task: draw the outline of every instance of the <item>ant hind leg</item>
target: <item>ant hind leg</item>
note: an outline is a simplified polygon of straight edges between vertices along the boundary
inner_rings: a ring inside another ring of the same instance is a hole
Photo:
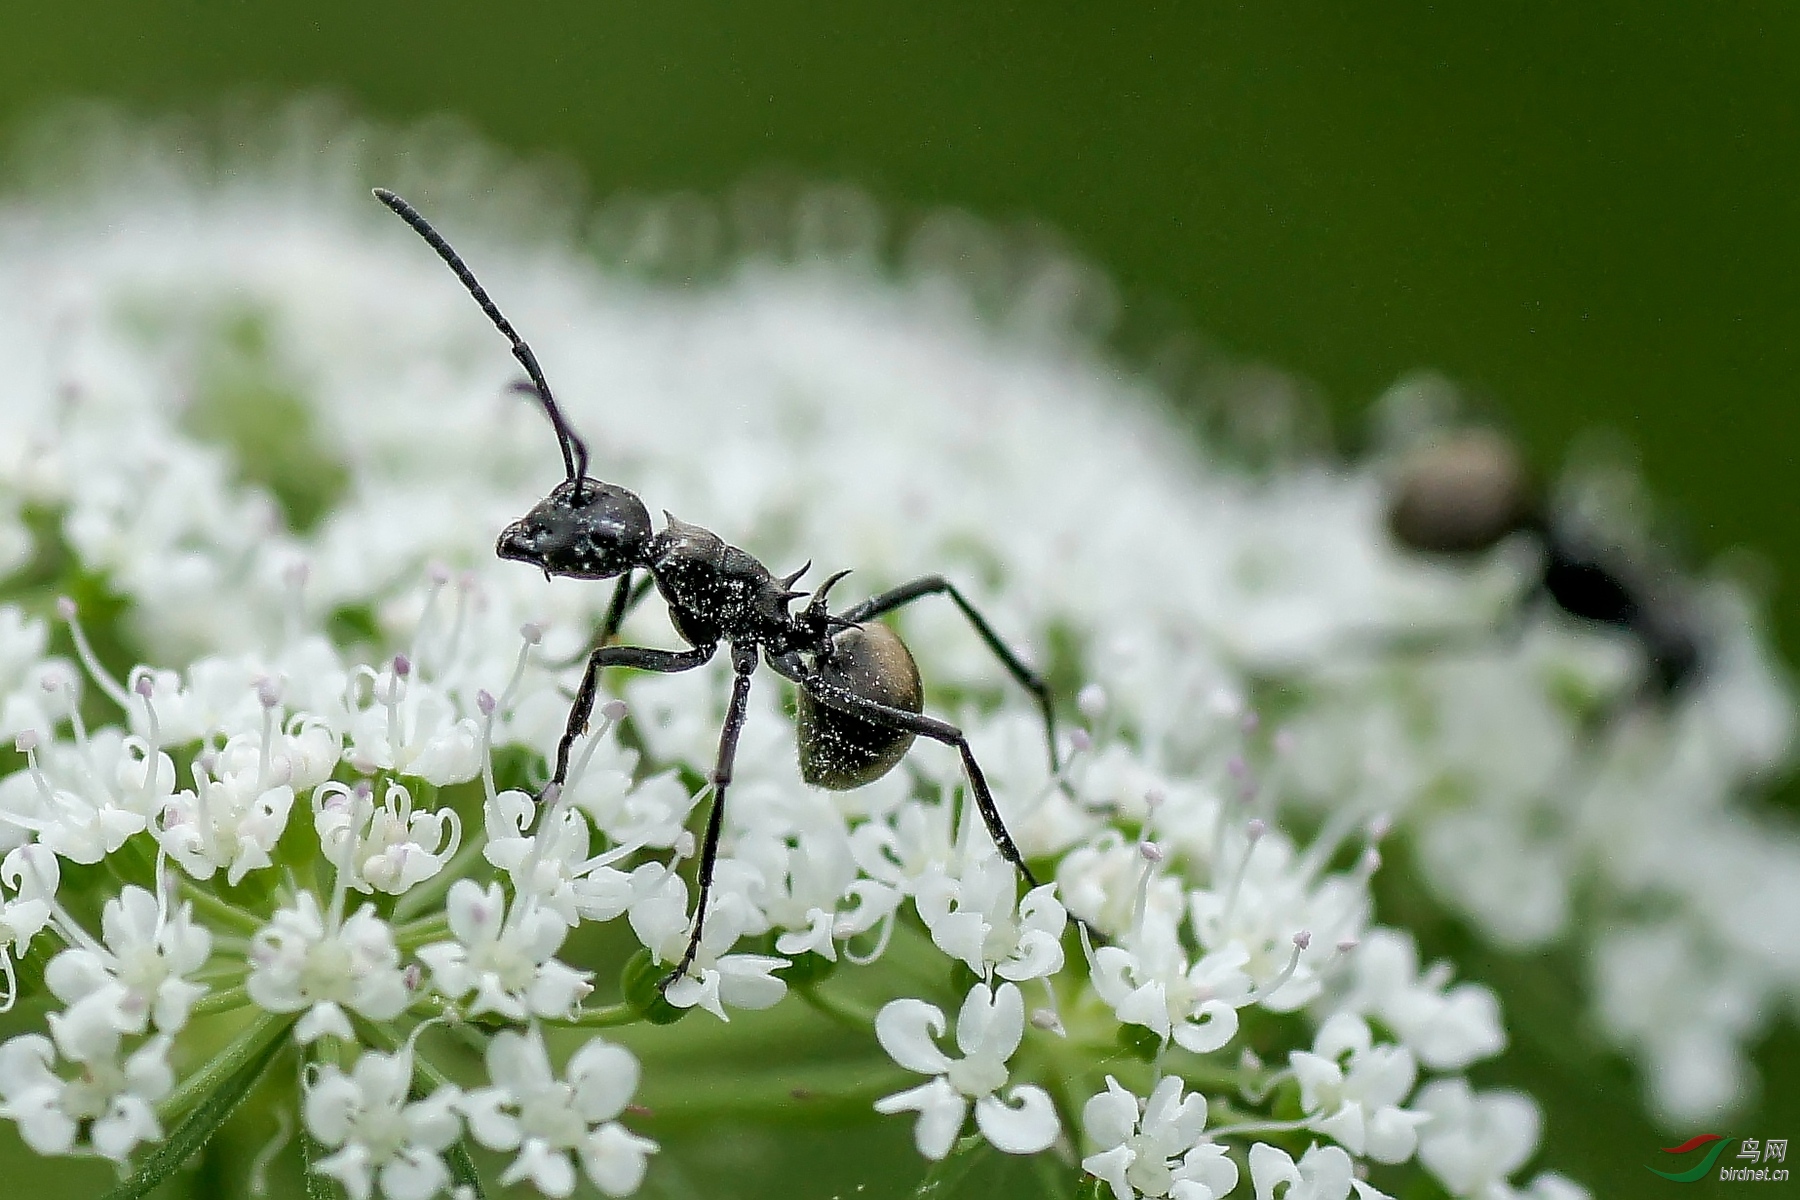
[[[1060,772],[1053,699],[1048,683],[1012,650],[983,616],[954,585],[942,576],[931,574],[863,601],[840,615],[851,623],[868,620],[898,609],[924,596],[940,594],[949,596],[984,643],[1015,681],[1032,694],[1040,710],[1044,726],[1051,774],[1055,778]]]
[[[958,751],[978,811],[997,849],[1005,859],[1017,868],[1030,888],[1040,886],[1003,821],[989,785],[962,730],[955,726],[932,717],[882,704],[857,695],[815,674],[807,674],[796,680],[818,703],[882,726],[901,729],[953,747]]]

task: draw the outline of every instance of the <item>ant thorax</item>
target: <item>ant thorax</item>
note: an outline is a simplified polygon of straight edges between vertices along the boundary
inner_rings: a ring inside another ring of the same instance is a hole
[[[716,533],[667,515],[667,527],[652,538],[648,550],[648,566],[679,634],[695,646],[725,642],[763,644],[776,654],[793,647],[799,631],[786,606],[796,596],[750,553],[726,543]]]

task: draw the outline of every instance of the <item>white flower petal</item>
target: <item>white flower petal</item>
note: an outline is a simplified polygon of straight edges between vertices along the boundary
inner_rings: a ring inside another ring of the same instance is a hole
[[[989,1142],[1002,1151],[1015,1154],[1030,1154],[1046,1149],[1055,1141],[1060,1129],[1054,1106],[1048,1094],[1038,1086],[1026,1084],[1010,1089],[1006,1104],[995,1094],[984,1097],[975,1102],[976,1123]]]
[[[902,998],[890,1002],[880,1009],[875,1020],[875,1036],[885,1052],[901,1066],[923,1074],[936,1075],[947,1069],[950,1059],[933,1041],[945,1033],[945,1022],[942,1011],[918,999]]]

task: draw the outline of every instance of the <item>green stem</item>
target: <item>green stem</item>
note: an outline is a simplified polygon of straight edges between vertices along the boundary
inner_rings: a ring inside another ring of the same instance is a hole
[[[255,1089],[274,1059],[286,1049],[285,1034],[295,1018],[271,1016],[254,1026],[204,1068],[169,1100],[184,1100],[190,1107],[177,1125],[143,1158],[136,1170],[104,1194],[103,1200],[143,1200],[203,1148]],[[195,1096],[190,1087],[198,1081],[206,1090]]]
[[[546,1026],[560,1028],[599,1028],[625,1026],[643,1020],[643,1016],[629,1004],[623,1002],[616,1004],[584,1010],[576,1017],[563,1019],[545,1018],[540,1022]]]
[[[876,1119],[874,1101],[917,1082],[917,1077],[882,1062],[833,1063],[808,1070],[771,1070],[709,1080],[706,1087],[646,1098],[646,1124],[655,1129],[707,1129],[721,1122],[770,1127],[828,1127]]]
[[[384,1027],[358,1017],[352,1019],[361,1040],[376,1049],[391,1055],[399,1050],[403,1041]],[[415,1046],[413,1054],[415,1076],[423,1077],[434,1088],[454,1083],[449,1076],[426,1058]]]
[[[202,998],[193,1006],[191,1015],[198,1017],[234,1010],[249,1004],[246,986],[242,982],[227,989],[213,992]]]
[[[409,951],[449,936],[450,928],[448,916],[443,913],[435,913],[396,928],[395,939],[400,950]]]
[[[401,1042],[384,1027],[359,1016],[352,1016],[352,1023],[360,1039],[372,1047],[385,1053],[392,1054],[399,1048]]]
[[[1209,1137],[1220,1139],[1232,1137],[1239,1137],[1249,1134],[1291,1132],[1308,1128],[1310,1123],[1310,1117],[1293,1120],[1245,1120],[1235,1124],[1227,1124],[1207,1131]]]
[[[265,922],[260,918],[220,898],[202,887],[183,872],[175,872],[178,887],[184,897],[191,901],[196,909],[218,922],[246,935],[256,935],[264,926]]]
[[[438,874],[411,889],[397,901],[393,910],[393,918],[396,923],[409,921],[440,903],[456,880],[469,876],[474,865],[482,859],[486,840],[484,833],[473,833],[455,855]]]
[[[157,1106],[159,1114],[165,1121],[182,1113],[195,1102],[196,1098],[212,1091],[291,1028],[297,1019],[297,1014],[263,1013],[224,1048],[210,1059]]]
[[[325,1147],[315,1138],[303,1119],[298,1123],[297,1140],[300,1153],[306,1200],[344,1200],[343,1190],[333,1179],[315,1171],[315,1163],[327,1156]],[[309,1065],[314,1056],[310,1050],[297,1055],[298,1074],[296,1095],[305,1099]]]
[[[860,1006],[839,996],[832,995],[815,987],[801,987],[795,989],[804,1001],[816,1010],[830,1018],[858,1032],[867,1033],[873,1031],[875,1014]]]

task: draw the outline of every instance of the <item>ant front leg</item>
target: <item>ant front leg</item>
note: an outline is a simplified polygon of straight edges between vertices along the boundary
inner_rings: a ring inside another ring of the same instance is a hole
[[[592,641],[590,649],[596,649],[611,644],[618,636],[624,620],[650,591],[654,583],[653,577],[647,574],[642,579],[634,580],[635,572],[628,570],[618,579],[603,623]]]
[[[695,958],[701,943],[721,835],[726,791],[732,778],[738,742],[747,717],[747,705],[751,679],[757,665],[757,648],[753,645],[733,647],[734,685],[719,743],[715,767],[712,777],[713,793],[697,871],[697,899],[693,927],[680,962],[662,982],[661,989],[665,991],[685,974]]]
[[[845,620],[857,623],[888,613],[927,595],[946,594],[962,613],[984,643],[1016,681],[1033,695],[1040,709],[1045,729],[1050,768],[1053,778],[1060,772],[1052,694],[1046,681],[1023,661],[1000,637],[987,621],[957,588],[942,576],[934,575],[921,578],[870,598],[839,615]]]
[[[596,630],[583,652],[550,665],[557,669],[564,669],[601,648],[612,644],[617,640],[624,620],[651,591],[654,584],[653,577],[646,575],[640,579],[634,579],[635,572],[629,570],[619,577],[601,625]]]
[[[815,674],[801,674],[796,681],[817,702],[839,711],[885,727],[904,730],[954,747],[959,754],[978,810],[994,844],[1006,860],[1019,869],[1029,887],[1039,886],[1005,825],[984,775],[963,732],[955,726],[935,718],[882,704],[857,695]]]
[[[710,661],[717,647],[706,645],[680,652],[629,646],[601,646],[591,653],[559,744],[552,782],[560,787],[566,780],[571,751],[575,740],[586,728],[596,700],[599,674],[609,666],[621,666],[662,673],[676,673],[696,668]]]

